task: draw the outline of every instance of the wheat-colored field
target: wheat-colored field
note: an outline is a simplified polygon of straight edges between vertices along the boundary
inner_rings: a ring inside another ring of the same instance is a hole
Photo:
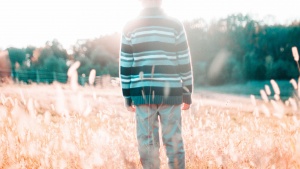
[[[11,169],[20,168],[51,168],[55,169],[64,168],[72,169],[81,168],[85,169],[94,168],[112,169],[129,168],[141,168],[137,147],[134,113],[125,111],[123,104],[120,87],[79,87],[75,92],[67,85],[58,84],[48,85],[20,85],[12,84],[0,86],[0,168],[7,168]],[[182,112],[183,118],[183,132],[186,154],[186,169],[205,168],[300,168],[300,136],[299,129],[300,121],[296,111],[288,108],[277,101],[279,108],[283,108],[284,115],[278,116],[273,116],[277,106],[260,101],[256,101],[250,99],[211,93],[201,91],[194,93],[193,98],[194,103],[189,111]],[[161,168],[167,168],[167,158],[162,144],[161,149]]]

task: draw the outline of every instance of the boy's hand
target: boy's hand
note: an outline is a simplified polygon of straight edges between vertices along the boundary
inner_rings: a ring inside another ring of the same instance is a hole
[[[184,110],[188,110],[190,108],[190,104],[183,103],[181,109]]]
[[[133,106],[127,106],[126,109],[127,107],[127,111],[134,112],[136,111],[136,108]]]

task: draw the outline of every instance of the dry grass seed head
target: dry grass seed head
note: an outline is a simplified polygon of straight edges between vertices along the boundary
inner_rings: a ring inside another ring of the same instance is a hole
[[[274,91],[276,95],[280,95],[280,89],[278,85],[275,80],[271,79],[273,80],[270,81]]]
[[[299,55],[297,47],[292,47],[292,53],[295,61],[298,62],[299,60]]]

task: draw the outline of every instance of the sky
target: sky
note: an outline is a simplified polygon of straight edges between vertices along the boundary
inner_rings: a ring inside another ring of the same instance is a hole
[[[44,46],[45,42],[57,39],[66,49],[75,44],[77,40],[92,39],[107,34],[121,31],[124,24],[131,18],[136,17],[142,8],[138,0],[0,0],[0,49],[5,49],[8,47],[24,47],[31,45],[38,47]],[[274,22],[283,24],[288,23],[296,19],[300,21],[300,14],[299,10],[300,0],[281,0],[277,1],[261,0],[173,0],[163,0],[163,8],[169,14],[182,20],[190,20],[196,18],[202,18],[209,23],[220,18],[224,18],[229,15],[238,13],[249,14],[255,19],[268,19],[270,23]]]

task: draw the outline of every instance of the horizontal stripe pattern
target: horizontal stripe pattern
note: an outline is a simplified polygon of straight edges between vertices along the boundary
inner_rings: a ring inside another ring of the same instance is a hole
[[[174,64],[176,64],[177,60],[175,59],[159,58],[155,59],[140,60],[135,62],[133,66],[139,66],[137,67],[146,66],[151,66],[149,65],[156,66],[166,66]]]
[[[139,37],[135,38],[132,42],[133,44],[137,44],[151,42],[158,42],[167,43],[174,44],[175,40],[175,38],[170,37],[158,34],[153,35],[152,33],[152,35]]]
[[[127,76],[134,75],[139,75],[142,71],[145,74],[152,74],[152,72],[153,70],[155,74],[165,74],[174,75],[178,74],[178,70],[176,70],[180,68],[180,66],[172,65],[157,65],[159,66],[151,65],[147,65],[143,66],[127,67],[121,67],[120,70],[122,72],[121,75],[129,75]],[[185,67],[181,68],[184,69],[184,68]],[[186,69],[188,69],[187,67]]]
[[[170,17],[165,14],[159,9],[145,9],[139,17],[129,22],[124,28],[122,35],[122,41],[120,55],[120,74],[123,94],[127,105],[134,104],[136,105],[149,103],[156,104],[164,103],[167,104],[181,104],[182,102],[191,103],[191,100],[190,96],[193,88],[193,75],[191,67],[191,62],[189,49],[185,32],[183,25],[176,19]],[[152,101],[144,99],[151,96]]]
[[[179,80],[177,81],[169,81],[168,79],[164,80],[147,80],[131,82],[130,87],[130,88],[147,87],[161,87],[163,88],[168,87],[173,88],[175,87],[179,88],[183,86],[182,85]],[[168,86],[166,85],[166,81],[168,81],[168,84]],[[164,84],[165,86],[165,87],[161,85]]]

